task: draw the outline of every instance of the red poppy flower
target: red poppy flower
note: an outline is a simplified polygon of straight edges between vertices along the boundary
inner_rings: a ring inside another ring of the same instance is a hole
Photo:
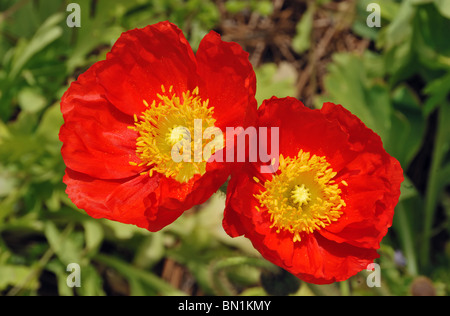
[[[279,161],[273,161],[275,173],[261,173],[261,162],[246,163],[233,173],[229,183],[223,225],[228,234],[233,237],[245,235],[265,258],[307,282],[322,284],[344,280],[364,269],[376,258],[380,242],[391,225],[395,206],[398,201],[403,174],[399,162],[384,151],[380,137],[370,130],[356,117],[339,105],[325,103],[321,110],[313,110],[306,107],[298,100],[291,98],[278,99],[272,98],[262,104],[258,111],[258,125],[264,127],[279,127]],[[277,148],[270,144],[269,148]]]
[[[60,131],[60,139],[63,143],[62,154],[67,168],[64,179],[70,199],[79,207],[95,218],[103,218],[136,225],[154,232],[172,222],[186,210],[205,201],[226,181],[230,172],[229,165],[210,159],[212,154],[218,154],[223,144],[213,137],[218,128],[222,131],[229,126],[248,126],[256,116],[255,76],[247,55],[238,44],[223,42],[218,34],[212,31],[204,37],[195,55],[180,29],[167,21],[123,33],[104,60],[96,63],[72,83],[62,98],[61,107],[65,122]]]

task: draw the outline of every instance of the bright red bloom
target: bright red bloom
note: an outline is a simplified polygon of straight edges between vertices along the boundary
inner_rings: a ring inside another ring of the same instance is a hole
[[[256,116],[255,76],[247,54],[238,44],[223,42],[218,34],[212,31],[204,37],[195,55],[180,29],[167,21],[123,33],[104,60],[96,63],[73,83],[62,98],[61,107],[65,122],[60,131],[60,139],[63,143],[62,154],[67,168],[64,179],[70,199],[79,207],[95,218],[103,218],[136,225],[152,231],[157,231],[172,222],[188,209],[207,200],[226,180],[230,173],[229,164],[207,161],[210,156],[191,157],[192,153],[204,149],[208,140],[205,135],[207,128],[224,130],[228,126],[248,126]],[[210,147],[210,154],[219,152],[220,147]],[[176,162],[171,157],[175,152],[181,160]],[[200,131],[200,141],[196,140],[196,131]]]
[[[279,127],[279,165],[276,173],[260,173],[261,162],[246,163],[233,173],[227,189],[227,199],[223,225],[228,234],[233,237],[243,235],[251,240],[254,246],[265,258],[307,282],[322,284],[344,280],[364,269],[376,258],[380,242],[391,225],[395,206],[398,201],[403,173],[398,161],[385,152],[380,137],[367,127],[356,117],[339,105],[325,103],[321,110],[311,110],[294,98],[272,98],[262,104],[258,111],[258,127]]]

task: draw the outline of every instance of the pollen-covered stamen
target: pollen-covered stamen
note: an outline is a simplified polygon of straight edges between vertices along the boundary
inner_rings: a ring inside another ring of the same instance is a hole
[[[146,166],[151,177],[155,171],[180,182],[187,182],[197,174],[203,175],[206,171],[206,161],[203,157],[202,151],[206,144],[202,136],[204,131],[209,128],[214,128],[215,120],[212,115],[215,108],[209,106],[209,100],[202,100],[199,94],[198,88],[182,93],[181,98],[175,94],[172,86],[168,89],[161,85],[162,94],[157,94],[157,99],[150,105],[147,101],[142,100],[147,109],[139,115],[135,115],[135,124],[129,128],[139,133],[136,142],[136,154],[141,161],[137,166]],[[221,148],[213,148],[217,151]],[[130,162],[134,166],[136,163]]]
[[[336,175],[324,157],[320,157],[301,150],[295,158],[280,156],[280,166],[277,174],[263,184],[264,188],[260,193],[255,195],[260,204],[257,211],[266,211],[270,214],[271,226],[276,228],[277,233],[286,230],[293,234],[293,242],[300,241],[303,234],[308,234],[325,227],[338,220],[342,214],[342,209],[345,205],[339,186],[333,179]]]

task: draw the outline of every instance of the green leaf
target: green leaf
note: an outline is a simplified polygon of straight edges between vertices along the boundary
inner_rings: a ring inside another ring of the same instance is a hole
[[[149,268],[153,266],[163,258],[165,254],[164,239],[164,234],[161,232],[156,232],[145,238],[138,248],[134,259],[134,263],[137,267],[142,268]]]
[[[174,288],[169,284],[159,278],[155,275],[151,273],[137,268],[117,258],[104,255],[105,254],[96,254],[95,259],[117,270],[119,273],[128,278],[139,280],[154,290],[161,295],[174,296],[185,296],[185,293]]]
[[[72,296],[75,294],[74,293],[73,289],[67,286],[67,278],[69,274],[66,270],[66,267],[62,264],[60,260],[56,259],[54,259],[47,263],[46,268],[47,270],[52,272],[56,275],[57,285],[59,296]]]
[[[273,11],[273,4],[271,1],[265,0],[252,0],[251,3],[251,9],[256,12],[257,12],[263,16],[269,16]]]
[[[249,3],[248,1],[230,0],[225,2],[225,7],[228,12],[233,13],[237,13],[249,7]]]
[[[342,105],[351,112],[362,120],[366,125],[377,133],[385,141],[387,141],[391,124],[391,118],[392,110],[387,86],[380,81],[375,81],[368,77],[364,64],[363,58],[357,55],[342,53],[338,53],[333,56],[333,63],[329,65],[329,72],[325,79],[326,90],[331,97],[333,101]]]
[[[434,3],[441,14],[448,19],[450,19],[450,1],[446,0],[434,0]]]
[[[413,23],[416,12],[416,7],[407,0],[401,3],[398,13],[389,25],[382,29],[377,40],[377,46],[383,48],[384,52],[383,57],[385,61],[387,72],[393,76],[389,79],[393,84],[406,78],[415,71],[417,66],[414,62],[414,46],[415,44],[413,38],[414,30]]]
[[[448,39],[448,31],[450,28],[450,20],[442,17],[434,6],[432,4],[421,6],[416,15],[414,22],[415,29],[414,36],[414,49],[417,54],[420,61],[430,69],[450,69],[450,42]]]
[[[26,278],[32,273],[33,269],[30,267],[18,265],[0,265],[0,289],[2,290],[10,286],[23,286],[25,283],[26,289],[36,290],[38,288],[39,284],[38,280],[34,280],[31,282],[25,282]]]
[[[26,87],[19,91],[18,96],[18,103],[22,110],[33,113],[39,112],[41,110],[45,107],[47,103],[47,99],[41,93],[37,88]]]
[[[124,2],[115,0],[111,1],[97,1],[95,7],[95,12],[90,0],[81,0],[77,1],[81,8],[80,16],[82,27],[74,29],[74,38],[73,49],[66,64],[70,74],[78,67],[82,67],[90,63],[85,57],[96,48],[105,45],[109,48],[119,37],[124,30],[120,25],[111,23],[114,18],[120,18],[129,9],[128,5],[136,5],[135,1],[128,1]]]
[[[75,289],[78,295],[83,296],[105,296],[106,294],[103,289],[103,280],[93,265],[86,265],[81,267],[81,278],[80,287],[76,287]]]
[[[386,31],[383,37],[384,46],[388,50],[397,46],[412,36],[413,30],[411,23],[412,22],[416,12],[416,7],[410,3],[412,2],[407,0],[402,2],[393,21],[387,26]]]
[[[52,149],[56,145],[58,146],[57,150],[59,151],[59,146],[61,145],[59,139],[59,132],[60,128],[63,123],[63,117],[58,103],[56,103],[51,106],[47,108],[43,115],[38,127],[36,131],[36,136],[43,140],[45,144],[50,146],[46,146],[47,149]]]
[[[334,54],[333,61],[329,66],[329,72],[324,79],[326,90],[331,98],[322,97],[321,99],[341,104],[365,123],[371,129],[380,136],[387,151],[399,160],[402,166],[406,168],[419,150],[425,133],[426,121],[421,108],[419,99],[409,87],[403,84],[398,86],[392,93],[388,85],[383,82],[384,72],[382,68],[381,57],[377,57],[372,54],[366,53],[362,56],[344,53],[345,54]],[[381,65],[377,71],[374,65]]]
[[[103,227],[101,226],[99,222],[91,220],[83,221],[83,225],[85,232],[85,250],[88,256],[95,254],[101,245],[104,237]]]
[[[61,36],[63,33],[62,27],[56,25],[61,22],[64,18],[64,13],[58,13],[49,17],[38,29],[33,37],[22,49],[17,51],[12,62],[12,67],[11,71],[9,75],[10,78],[15,78],[29,60],[37,53],[42,50],[51,43]]]
[[[420,149],[424,140],[427,122],[426,121],[426,117],[423,112],[418,98],[410,88],[405,85],[401,85],[393,91],[391,96],[394,107],[392,119],[392,126],[389,137],[389,141],[387,150],[393,154],[405,169],[407,167]]]
[[[33,130],[36,126],[37,116],[28,112],[20,112],[18,119],[8,125],[10,136],[2,139],[2,144],[0,147],[0,160],[5,163],[19,164],[28,168],[31,168],[31,163],[37,159],[42,151],[42,146],[36,142],[35,135],[33,135]]]
[[[0,164],[0,198],[8,196],[13,194],[13,193],[16,189],[18,185],[18,179],[14,177],[14,173],[11,171],[5,168]],[[0,202],[1,206],[2,202]]]
[[[292,40],[292,47],[296,52],[300,54],[306,51],[310,48],[311,42],[311,34],[313,27],[313,20],[315,12],[316,6],[315,8],[314,2],[310,2],[307,9],[301,18],[296,27],[296,34]]]
[[[450,93],[450,71],[447,74],[432,81],[424,88],[424,93],[429,96],[425,103],[424,107],[424,111],[427,116],[434,110],[438,107],[446,102],[447,97]]]
[[[390,22],[395,19],[398,15],[400,5],[396,1],[390,0],[379,0],[375,1],[371,0],[357,0],[356,3],[356,10],[355,19],[353,24],[352,29],[356,34],[368,39],[375,40],[378,38],[379,34],[384,32],[385,28],[385,21]],[[375,27],[368,27],[367,22],[367,17],[371,12],[367,10],[368,5],[372,3],[376,3],[380,6],[381,10],[380,14],[382,19],[381,28]]]
[[[77,263],[81,265],[82,258],[82,254],[81,243],[76,239],[76,235],[71,233],[73,225],[69,225],[63,233],[61,233],[53,222],[47,221],[45,224],[44,232],[47,239],[51,248],[56,254],[63,264],[67,265],[70,263]]]
[[[257,80],[256,99],[259,105],[265,100],[275,96],[280,98],[288,96],[295,96],[295,84],[297,76],[296,70],[288,63],[282,63],[278,66],[273,63],[268,63],[261,66],[255,70]]]

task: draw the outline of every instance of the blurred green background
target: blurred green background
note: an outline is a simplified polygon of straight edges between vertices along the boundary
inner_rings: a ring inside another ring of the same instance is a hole
[[[78,0],[81,10],[81,28],[69,28],[66,22],[68,0],[0,0],[0,295],[449,295],[450,289],[450,0],[311,1],[277,0],[271,1],[241,0]],[[343,104],[382,137],[386,150],[401,162],[406,177],[392,227],[382,243],[379,260],[381,287],[369,287],[366,281],[373,276],[370,271],[364,271],[344,282],[321,286],[301,282],[262,259],[245,238],[229,238],[221,228],[224,194],[218,191],[208,202],[187,212],[173,224],[157,233],[106,220],[94,220],[75,207],[67,197],[62,179],[64,170],[58,134],[62,119],[59,108],[60,97],[70,83],[95,62],[102,59],[123,31],[162,21],[169,20],[181,28],[195,50],[203,36],[212,29],[220,33],[224,40],[238,42],[249,54],[257,75],[258,102],[273,95],[297,97],[310,107],[320,107],[325,100]],[[67,265],[74,262],[81,266],[81,287],[67,287]],[[368,27],[366,20],[369,15],[367,4],[374,2],[381,7],[381,27]]]

